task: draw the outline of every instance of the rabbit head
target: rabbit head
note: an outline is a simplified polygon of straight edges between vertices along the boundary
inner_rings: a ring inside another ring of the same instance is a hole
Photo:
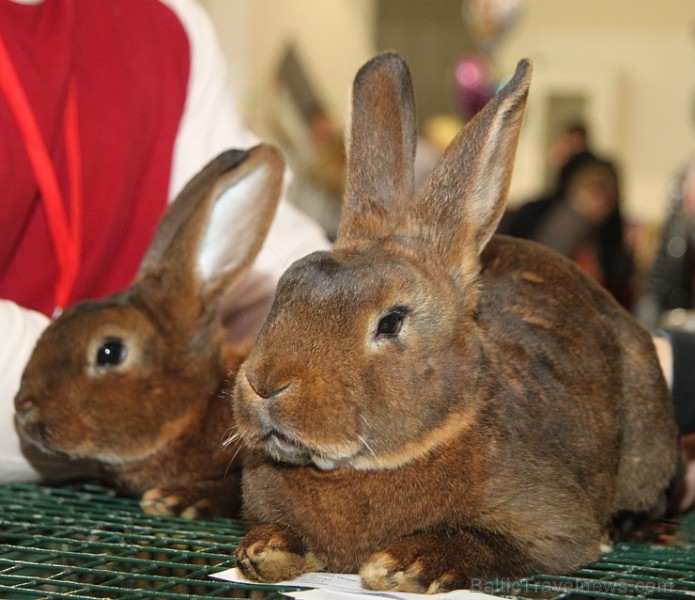
[[[293,462],[313,462],[325,469],[346,465],[359,468],[394,467],[436,443],[455,403],[461,413],[456,428],[471,419],[477,406],[460,397],[461,380],[474,388],[480,365],[480,344],[474,318],[479,296],[480,255],[502,215],[531,74],[531,64],[522,61],[513,80],[455,141],[422,189],[413,190],[413,165],[416,139],[413,94],[404,63],[386,54],[366,66],[356,77],[349,139],[347,192],[334,251],[315,253],[293,264],[280,281],[273,308],[240,378],[238,410],[241,428],[247,425],[248,440],[261,441],[274,457]]]
[[[284,162],[277,149],[262,144],[248,151],[229,150],[210,162],[186,187],[163,216],[131,287],[104,299],[76,304],[52,322],[41,336],[25,369],[16,399],[16,423],[21,437],[43,449],[73,458],[90,459],[117,469],[156,457],[185,436],[190,458],[190,474],[170,457],[157,472],[140,473],[147,482],[122,481],[126,487],[146,487],[156,484],[160,473],[178,469],[177,478],[196,477],[194,456],[200,451],[210,464],[214,447],[222,441],[224,432],[215,430],[215,415],[206,415],[210,402],[226,403],[216,399],[229,373],[233,374],[246,352],[246,345],[230,346],[217,309],[222,294],[229,292],[248,270],[261,247],[273,217],[281,190]]]

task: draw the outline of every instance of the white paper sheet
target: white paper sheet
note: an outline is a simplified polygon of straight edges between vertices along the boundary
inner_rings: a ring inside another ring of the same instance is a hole
[[[294,580],[279,583],[274,586],[283,587],[311,588],[296,592],[282,592],[287,596],[300,600],[360,600],[358,599],[373,600],[377,596],[402,600],[421,600],[425,599],[442,600],[485,600],[496,597],[482,593],[465,590],[456,590],[446,593],[428,595],[398,592],[376,592],[364,589],[361,585],[359,575],[325,573],[307,573]],[[254,583],[244,578],[237,568],[232,568],[210,576],[232,582],[254,585]]]

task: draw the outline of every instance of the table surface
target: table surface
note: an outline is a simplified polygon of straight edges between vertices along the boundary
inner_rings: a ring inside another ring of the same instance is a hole
[[[241,521],[226,519],[200,521],[145,515],[135,499],[120,496],[112,490],[92,482],[73,482],[66,484],[9,484],[0,486],[0,598],[64,598],[181,599],[242,597],[261,598],[277,591],[272,588],[257,588],[210,579],[209,575],[233,566],[233,552],[245,530]],[[481,590],[494,595],[527,598],[692,598],[695,594],[695,513],[673,521],[661,522],[650,528],[639,542],[619,543],[598,562],[567,577],[537,575],[522,580],[492,583]]]

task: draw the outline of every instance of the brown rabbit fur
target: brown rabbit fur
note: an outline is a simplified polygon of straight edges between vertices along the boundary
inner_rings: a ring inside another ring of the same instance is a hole
[[[229,383],[250,348],[250,342],[230,343],[218,309],[219,301],[247,271],[261,247],[273,217],[281,189],[284,162],[277,149],[261,145],[249,151],[227,151],[211,162],[188,184],[163,217],[134,282],[128,289],[102,300],[76,304],[51,323],[40,338],[26,368],[15,402],[17,427],[23,439],[46,451],[93,462],[107,481],[131,494],[146,494],[141,505],[148,512],[196,517],[239,513],[241,457],[236,446],[221,447],[233,423],[228,395]]]
[[[670,399],[648,332],[568,260],[534,243],[493,235],[504,208],[532,70],[529,61],[521,61],[512,80],[456,138],[420,190],[412,190],[415,131],[414,103],[408,70],[398,55],[384,54],[364,65],[354,82],[348,154],[348,182],[335,250],[311,254],[290,267],[279,283],[271,312],[237,377],[234,399],[236,426],[248,449],[243,475],[245,515],[254,525],[236,551],[238,568],[249,578],[264,581],[284,580],[316,568],[360,573],[365,586],[371,589],[432,592],[468,586],[473,578],[516,577],[536,572],[565,573],[597,559],[615,514],[660,510],[677,462],[677,436]]]

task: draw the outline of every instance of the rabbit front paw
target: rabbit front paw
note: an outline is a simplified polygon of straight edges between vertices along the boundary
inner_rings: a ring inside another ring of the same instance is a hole
[[[148,514],[164,516],[174,516],[192,519],[206,519],[220,516],[233,517],[238,516],[240,505],[239,477],[231,477],[226,479],[193,483],[186,486],[153,488],[147,491],[141,498],[140,505],[143,511]]]
[[[165,488],[154,488],[147,491],[141,498],[140,505],[143,511],[148,514],[163,516],[173,516],[194,519],[209,517],[210,513],[208,503],[205,499],[195,499],[192,503],[185,490],[179,488],[175,489]]]
[[[436,593],[447,592],[460,586],[461,574],[457,572],[451,563],[445,560],[439,552],[434,551],[426,544],[421,544],[417,537],[400,539],[384,550],[372,554],[359,570],[363,586],[368,589],[378,591],[392,591],[422,593]]]
[[[313,554],[307,551],[301,539],[290,530],[284,529],[272,524],[265,524],[252,529],[242,540],[236,552],[237,566],[246,578],[257,581],[271,583],[291,580],[304,573],[320,569],[321,566]]]

